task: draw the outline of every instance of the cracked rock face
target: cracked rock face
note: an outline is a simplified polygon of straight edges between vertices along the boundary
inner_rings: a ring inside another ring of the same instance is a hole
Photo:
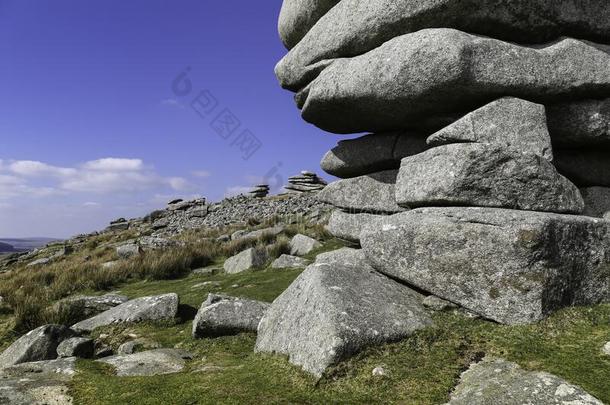
[[[456,208],[419,209],[386,217],[364,230],[361,236],[361,244],[369,262],[378,270],[392,277],[416,286],[439,297],[458,304],[478,314],[504,324],[523,324],[539,321],[560,308],[572,305],[591,305],[610,299],[610,255],[606,252],[610,242],[610,222],[589,217],[489,208]]]
[[[334,210],[326,227],[329,233],[338,238],[351,242],[360,243],[360,234],[367,225],[383,217],[384,216],[364,213],[349,213],[339,210]]]
[[[570,36],[606,42],[610,35],[610,13],[605,0],[584,0],[577,6],[570,0],[549,1],[545,0],[513,0],[509,2],[498,0],[343,0],[322,17],[297,46],[292,49],[276,68],[276,73],[283,87],[296,91],[305,86],[320,62],[331,59],[351,57],[369,52],[395,37],[428,28],[445,27],[521,43],[544,43],[562,36]]]
[[[460,382],[451,395],[451,400],[445,405],[486,405],[491,403],[499,405],[527,404],[548,405],[602,405],[603,403],[592,396],[579,387],[571,384],[555,375],[543,372],[534,372],[523,370],[516,364],[501,359],[485,358],[484,360],[471,366],[469,370],[462,374]]]
[[[553,164],[544,158],[531,153],[525,153],[499,145],[470,143],[449,145],[433,148],[423,153],[403,159],[396,183],[396,200],[399,205],[407,207],[438,206],[471,206],[494,207],[562,213],[582,213],[584,209],[584,202],[577,187],[558,173]]]
[[[547,126],[545,106],[519,99],[506,97],[495,101],[468,114],[452,124],[431,135],[427,140],[429,146],[438,146],[456,143],[489,143],[499,145],[526,153],[533,153],[543,157],[549,161],[553,160],[551,140]]]
[[[305,88],[298,93],[297,100],[305,120],[327,131],[339,133],[380,132],[406,128],[421,116],[437,116],[461,110],[469,106],[475,107],[485,100],[490,101],[504,94],[539,102],[560,101],[568,97],[601,97],[610,91],[610,54],[587,43],[572,39],[565,39],[542,48],[530,48],[449,29],[427,29],[394,38],[368,53],[348,59],[339,59],[332,62]]]
[[[290,362],[319,377],[323,374],[326,368],[358,352],[368,346],[399,340],[422,328],[431,325],[432,321],[422,304],[423,297],[414,291],[376,272],[363,262],[360,252],[350,249],[343,249],[337,253],[329,253],[320,258],[311,266],[279,297],[275,300],[259,324],[256,352],[270,352],[288,355]]]

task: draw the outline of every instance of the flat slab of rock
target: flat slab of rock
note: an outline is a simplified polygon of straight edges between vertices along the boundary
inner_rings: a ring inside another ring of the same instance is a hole
[[[77,296],[64,299],[55,304],[54,308],[59,311],[66,311],[73,314],[79,314],[86,318],[93,316],[129,301],[128,297],[116,294],[107,294],[100,296]]]
[[[266,250],[259,248],[249,248],[226,260],[223,267],[226,273],[231,274],[235,274],[260,267],[261,267],[267,262],[268,256]]]
[[[456,208],[418,209],[381,219],[362,233],[361,244],[370,263],[378,270],[394,278],[405,281],[437,296],[458,304],[475,313],[504,324],[522,324],[539,321],[561,308],[572,305],[590,305],[610,300],[610,280],[608,276],[610,236],[610,222],[590,217],[488,208]]]
[[[66,358],[62,359],[24,363],[4,369],[0,375],[0,403],[8,405],[73,405],[73,399],[69,392],[69,383],[76,371],[76,358]]]
[[[310,261],[306,259],[300,257],[289,255],[283,254],[272,263],[271,267],[275,269],[281,269],[302,268],[307,267],[310,263]]]
[[[350,212],[359,213],[365,212],[370,213],[393,213],[405,211],[405,208],[399,206],[395,200],[395,189],[396,179],[398,174],[398,170],[390,170],[353,178],[336,181],[328,185],[318,196],[321,201]]]
[[[579,147],[602,146],[607,148],[610,144],[610,97],[602,100],[586,100],[568,103],[552,104],[546,106],[548,126],[552,136],[554,145],[557,147],[570,148]]]
[[[451,395],[451,399],[447,405],[484,405],[491,404],[504,405],[525,404],[548,405],[602,405],[603,403],[592,396],[579,387],[571,384],[555,375],[543,372],[525,371],[516,364],[501,359],[487,358],[482,361],[471,366],[469,370],[463,373],[459,384]]]
[[[171,374],[180,372],[185,368],[187,360],[191,360],[194,356],[187,351],[176,349],[157,349],[146,351],[133,354],[112,356],[96,361],[109,364],[115,367],[117,376],[149,376]]]
[[[584,215],[601,218],[610,219],[610,188],[602,187],[592,187],[588,188],[584,188],[580,190],[585,202],[585,208]]]
[[[55,359],[57,356],[57,347],[62,341],[75,335],[74,331],[67,327],[62,325],[44,325],[29,332],[18,339],[0,354],[0,369],[22,363]]]
[[[143,297],[131,300],[72,326],[73,329],[80,332],[90,332],[99,327],[120,323],[128,323],[148,321],[167,321],[172,320],[177,316],[179,303],[179,298],[177,294],[171,293],[157,296]]]
[[[343,250],[337,254],[326,254],[324,258],[307,268],[285,292],[275,300],[259,324],[256,351],[277,353],[289,356],[290,362],[319,377],[329,367],[369,346],[400,340],[415,331],[431,325],[432,321],[421,303],[423,296],[376,272],[362,261],[358,251]],[[344,256],[349,256],[353,252],[352,258],[344,261]]]
[[[558,173],[553,164],[540,156],[506,148],[501,145],[492,145],[473,143],[448,145],[433,148],[423,153],[403,159],[396,184],[396,200],[399,205],[412,207],[453,205],[465,206],[499,207],[524,210],[565,213],[582,213],[584,209],[584,202],[577,187],[567,179]]]
[[[610,187],[610,161],[607,151],[597,149],[565,150],[557,150],[554,163],[559,171],[561,173],[573,182],[580,187],[592,187],[597,186]]]
[[[322,247],[322,244],[316,240],[312,238],[302,234],[297,234],[291,239],[290,244],[290,254],[296,256],[302,256],[306,255],[319,248]]]
[[[232,335],[244,332],[256,332],[260,320],[268,309],[270,304],[258,301],[222,295],[213,294],[209,294],[207,299],[202,305],[197,314],[193,323],[193,338],[214,337]]]
[[[339,210],[334,210],[332,213],[326,228],[327,231],[337,238],[356,243],[360,243],[360,234],[364,228],[364,227],[382,217],[382,215],[369,214],[365,213],[349,213]]]
[[[533,153],[552,161],[553,155],[550,135],[547,127],[545,106],[516,98],[507,97],[495,101],[468,114],[454,123],[442,129],[429,137],[426,142],[432,146],[437,146],[455,143],[489,143],[503,145],[527,153]]]
[[[322,169],[328,173],[340,178],[350,178],[387,170],[398,169],[402,158],[420,153],[428,149],[425,137],[416,134],[405,132],[392,132],[394,133],[370,134],[354,139],[340,141],[336,147],[326,153],[321,162]]]
[[[544,48],[530,48],[449,29],[428,29],[394,38],[368,53],[349,59],[334,60],[308,86],[298,93],[296,99],[305,120],[327,131],[338,133],[381,132],[412,127],[422,116],[432,117],[475,107],[483,100],[491,100],[502,94],[541,103],[561,101],[567,99],[606,97],[610,88],[610,54],[587,43],[572,39],[565,39]]]
[[[521,43],[544,43],[562,36],[570,36],[607,42],[610,32],[610,13],[605,0],[589,0],[577,7],[568,1],[526,0],[514,0],[507,2],[472,0],[461,1],[453,0],[374,0],[364,2],[360,0],[343,0],[320,19],[303,38],[276,67],[276,73],[283,87],[295,90],[304,87],[325,60],[348,57],[363,54],[382,45],[396,36],[434,27],[445,27]],[[301,2],[305,8],[312,1]]]

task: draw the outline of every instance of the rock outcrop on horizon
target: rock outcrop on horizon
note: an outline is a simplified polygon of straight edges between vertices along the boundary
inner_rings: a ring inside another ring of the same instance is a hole
[[[326,298],[325,285],[329,279],[341,296],[361,281],[359,294],[371,293],[389,280],[398,281],[485,318],[509,325],[537,322],[566,306],[610,302],[610,222],[601,218],[610,213],[610,70],[610,7],[606,0],[567,1],[425,0],[354,0],[297,2],[285,0],[280,21],[282,39],[290,50],[275,68],[281,86],[296,93],[295,99],[304,119],[324,130],[341,134],[369,133],[353,140],[343,140],[322,158],[321,169],[340,178],[318,194],[320,200],[337,208],[326,227],[334,236],[361,245],[359,253],[336,255],[331,262],[316,261],[271,307],[259,327],[257,350],[288,354],[291,360],[318,376],[339,357],[358,351],[310,343],[319,321],[338,334],[335,339],[346,345],[366,340],[369,329],[323,317],[343,308]],[[333,280],[349,268],[352,274],[367,268],[390,277],[373,281]],[[372,324],[386,317],[382,304],[368,308],[366,317]],[[355,309],[375,301],[369,298],[348,296],[343,301]],[[349,327],[352,335],[343,338],[340,327]],[[363,262],[351,264],[358,255]],[[400,300],[400,290],[391,301]]]
[[[316,174],[312,172],[306,171],[302,171],[299,175],[290,177],[288,180],[288,184],[284,187],[287,193],[294,193],[298,194],[303,193],[313,193],[318,192],[322,190],[327,186],[327,182]]]

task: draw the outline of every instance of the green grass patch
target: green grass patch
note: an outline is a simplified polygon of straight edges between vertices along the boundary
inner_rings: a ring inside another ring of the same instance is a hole
[[[185,372],[173,375],[151,377],[121,378],[113,376],[108,369],[89,361],[81,362],[72,389],[77,404],[179,404],[292,403],[315,404],[319,403],[358,404],[374,403],[429,404],[445,403],[462,370],[485,354],[497,355],[518,363],[527,369],[548,371],[582,387],[603,401],[610,402],[610,360],[602,355],[600,349],[610,338],[610,305],[591,308],[573,308],[565,310],[537,325],[510,327],[449,313],[436,315],[437,326],[420,332],[401,342],[369,349],[329,371],[321,381],[316,381],[282,357],[253,353],[256,336],[249,334],[213,339],[193,340],[190,335],[190,322],[164,327],[149,325],[133,325],[126,328],[124,333],[132,333],[157,341],[167,347],[179,347],[192,351],[196,356]],[[372,376],[372,370],[380,365],[389,373],[384,377]]]

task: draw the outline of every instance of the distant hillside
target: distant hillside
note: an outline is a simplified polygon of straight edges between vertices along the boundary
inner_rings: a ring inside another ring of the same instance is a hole
[[[0,238],[0,253],[6,253],[20,251],[28,251],[44,246],[49,243],[58,240],[51,238]]]
[[[12,245],[5,243],[0,242],[0,254],[3,253],[11,253],[16,251],[14,247]]]

